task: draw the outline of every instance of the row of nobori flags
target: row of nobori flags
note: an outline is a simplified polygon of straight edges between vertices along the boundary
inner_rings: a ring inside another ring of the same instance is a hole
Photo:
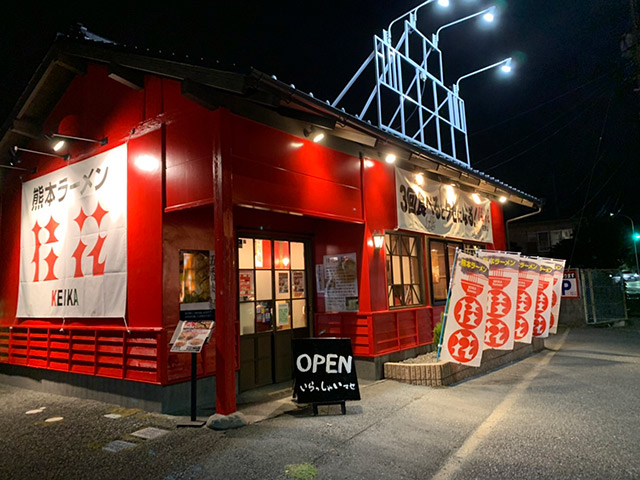
[[[473,255],[457,250],[445,310],[440,351],[443,360],[473,366],[480,366],[483,349],[490,348],[504,350],[513,349],[515,342],[531,343],[533,337],[545,338],[557,331],[561,292],[565,260],[525,256],[518,253],[479,250]]]

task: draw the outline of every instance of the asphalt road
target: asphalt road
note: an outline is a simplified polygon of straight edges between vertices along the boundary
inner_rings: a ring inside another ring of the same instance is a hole
[[[176,428],[179,418],[130,410],[98,402],[43,394],[0,385],[0,479],[287,479],[286,465],[309,463],[318,471],[316,479],[473,479],[477,478],[560,479],[640,479],[640,329],[634,325],[622,328],[584,328],[561,332],[547,342],[547,350],[490,373],[447,388],[417,387],[384,380],[362,388],[362,401],[348,404],[346,417],[339,414],[339,407],[320,407],[320,416],[312,417],[310,406],[235,430],[222,432],[205,429]],[[167,431],[160,438],[145,440],[130,434],[147,426]],[[113,453],[102,448],[116,439],[134,444],[131,448]],[[64,418],[53,423],[44,420],[56,417]],[[115,418],[103,417],[110,413],[122,416]]]

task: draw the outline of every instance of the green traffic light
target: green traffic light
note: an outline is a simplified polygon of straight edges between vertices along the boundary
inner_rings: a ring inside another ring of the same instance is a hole
[[[634,241],[636,241],[640,240],[640,233],[634,233],[632,237]]]

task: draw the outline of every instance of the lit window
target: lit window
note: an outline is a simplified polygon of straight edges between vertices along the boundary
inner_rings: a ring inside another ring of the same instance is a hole
[[[424,304],[424,287],[422,271],[422,242],[420,237],[406,234],[387,233],[385,237],[386,265],[387,277],[388,303],[389,307],[406,307]]]
[[[432,299],[433,304],[440,304],[446,301],[451,275],[454,265],[456,248],[464,249],[466,251],[471,251],[480,248],[484,248],[484,246],[476,244],[464,244],[456,242],[445,241],[429,239],[429,253],[430,275]]]

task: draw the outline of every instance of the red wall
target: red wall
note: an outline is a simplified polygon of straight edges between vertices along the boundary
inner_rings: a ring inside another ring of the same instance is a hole
[[[187,378],[189,372],[183,357],[167,354],[167,339],[178,319],[177,251],[182,248],[213,249],[213,185],[212,164],[216,123],[220,111],[210,111],[181,96],[179,82],[147,77],[144,91],[135,91],[108,78],[106,67],[90,65],[86,75],[76,77],[45,123],[45,132],[59,131],[88,138],[109,137],[109,144],[103,147],[78,142],[71,148],[74,162],[128,142],[128,292],[127,319],[132,332],[126,334],[122,319],[67,319],[67,333],[59,334],[60,320],[15,320],[19,272],[20,206],[21,180],[18,174],[10,175],[3,192],[0,261],[4,269],[0,284],[0,361],[166,384]],[[313,240],[313,263],[321,264],[325,255],[357,253],[360,312],[352,314],[324,314],[324,297],[315,296],[316,334],[322,330],[352,337],[358,355],[378,355],[431,342],[432,323],[439,316],[429,307],[388,311],[384,250],[373,250],[372,232],[396,228],[395,182],[393,166],[348,155],[234,115],[227,115],[231,163],[233,167],[234,224],[236,229],[302,235]],[[23,166],[38,166],[38,176],[65,166],[65,161],[24,155]],[[494,248],[505,248],[501,206],[492,204]],[[216,370],[211,348],[200,357],[200,374],[211,374]],[[158,168],[150,172],[137,169],[135,160],[143,155],[158,160]],[[275,213],[241,206],[261,207],[294,214]],[[31,148],[48,149],[44,141],[33,142]],[[9,334],[15,341],[9,352]],[[6,327],[16,324],[12,334]],[[38,354],[30,357],[29,348]]]
[[[147,77],[144,91],[135,91],[107,78],[108,68],[90,64],[86,75],[76,77],[44,124],[43,133],[62,133],[93,139],[108,137],[109,143],[103,147],[85,142],[76,142],[70,146],[71,162],[76,162],[128,142],[128,250],[127,254],[128,282],[127,322],[131,332],[127,332],[122,318],[107,319],[77,318],[65,320],[64,331],[59,331],[63,319],[15,319],[19,273],[20,207],[21,182],[64,167],[67,162],[36,155],[23,154],[22,163],[26,168],[37,167],[37,173],[32,176],[11,175],[4,186],[2,206],[2,244],[0,260],[6,267],[0,280],[0,325],[5,327],[0,334],[0,361],[74,372],[161,383],[166,362],[162,324],[162,225],[164,152],[160,117],[162,113],[162,80]],[[140,170],[134,162],[139,156],[149,156],[158,161],[158,167],[151,172]],[[48,140],[31,141],[30,148],[50,152]]]
[[[362,208],[360,166],[359,159],[322,146],[305,139],[299,138],[233,115],[232,146],[234,185],[233,198],[234,204],[258,206],[268,206],[274,209],[348,221],[362,221]]]

